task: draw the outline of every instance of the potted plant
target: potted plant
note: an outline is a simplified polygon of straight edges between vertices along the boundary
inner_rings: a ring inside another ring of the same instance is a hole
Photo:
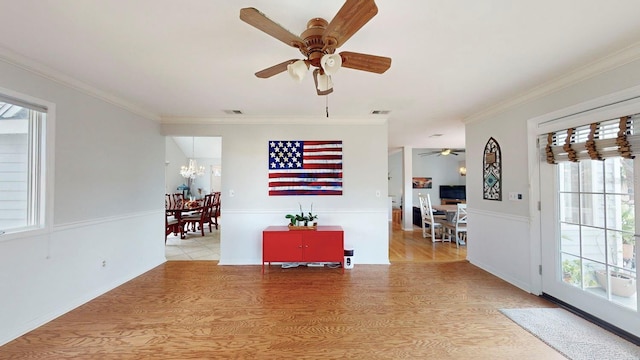
[[[288,214],[284,217],[290,220],[289,224],[287,224],[291,227],[292,226],[297,226],[297,216],[298,215]]]
[[[290,220],[288,225],[290,228],[297,227],[310,227],[314,228],[317,226],[317,222],[313,221],[319,217],[313,214],[312,209],[313,205],[311,205],[311,209],[306,215],[302,209],[301,203],[300,205],[300,214],[288,214],[284,217]]]
[[[609,277],[609,281],[611,286],[611,291],[613,295],[624,297],[629,297],[633,296],[636,292],[636,279],[629,275],[619,271],[612,271]],[[596,276],[601,287],[606,291],[608,287],[607,282],[606,274],[606,270],[602,269],[596,271]]]
[[[635,251],[635,239],[634,235],[635,225],[635,218],[631,208],[628,204],[625,206],[623,206],[623,210],[621,215],[622,221],[622,231],[623,229],[622,240],[623,260],[629,260],[633,259]]]
[[[311,212],[313,211],[313,204],[311,204],[310,211],[309,211],[307,216],[303,216],[304,226],[308,226],[308,222],[312,222],[312,225],[315,226],[317,225],[317,222],[313,221],[315,220],[319,217]],[[300,207],[301,211],[302,211],[301,205]]]
[[[571,260],[567,259],[562,262],[563,278],[563,282],[576,286],[580,286],[582,279],[582,274],[580,260],[576,259]]]

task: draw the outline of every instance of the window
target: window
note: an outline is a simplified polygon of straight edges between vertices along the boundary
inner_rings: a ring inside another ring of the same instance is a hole
[[[44,228],[44,135],[47,107],[32,104],[12,97],[0,95],[0,234],[6,234]]]
[[[588,160],[577,162],[563,162],[558,165],[558,175],[560,207],[560,257],[562,272],[562,280],[566,283],[635,310],[637,308],[636,279],[634,193],[634,169],[633,160],[614,157],[602,161]]]

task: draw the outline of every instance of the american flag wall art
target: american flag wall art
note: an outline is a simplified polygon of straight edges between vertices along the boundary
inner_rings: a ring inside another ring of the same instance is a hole
[[[290,140],[271,140],[268,145],[269,149],[269,196],[294,195],[342,195],[342,141],[312,141]]]

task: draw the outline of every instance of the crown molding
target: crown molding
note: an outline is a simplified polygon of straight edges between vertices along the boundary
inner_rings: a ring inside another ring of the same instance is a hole
[[[640,59],[640,42],[639,42],[611,54],[605,57],[578,68],[564,75],[533,88],[525,93],[502,102],[464,118],[463,123],[468,124],[481,121],[518,105],[524,103],[546,96],[562,89],[579,83],[588,79],[607,72],[624,65]]]
[[[160,121],[160,116],[150,111],[116,96],[96,88],[92,86],[70,77],[60,72],[12,51],[4,47],[0,46],[0,61],[4,62],[22,69],[44,78],[81,92],[98,99],[123,109],[141,117],[155,121]]]
[[[207,124],[226,125],[272,125],[276,124],[281,125],[328,125],[332,126],[341,125],[382,125],[388,122],[386,118],[356,117],[338,117],[334,118],[318,117],[293,117],[289,118],[283,117],[248,117],[230,117],[218,118],[196,117],[161,117],[160,122],[164,125],[184,124],[197,125]]]

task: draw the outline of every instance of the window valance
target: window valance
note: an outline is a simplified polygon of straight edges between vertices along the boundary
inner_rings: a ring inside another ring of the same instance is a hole
[[[633,158],[640,153],[640,131],[635,130],[640,124],[640,114],[630,115],[589,124],[549,133],[540,137],[539,142],[543,157],[551,164],[568,161],[575,162],[588,159],[595,160],[603,160],[609,157]]]

